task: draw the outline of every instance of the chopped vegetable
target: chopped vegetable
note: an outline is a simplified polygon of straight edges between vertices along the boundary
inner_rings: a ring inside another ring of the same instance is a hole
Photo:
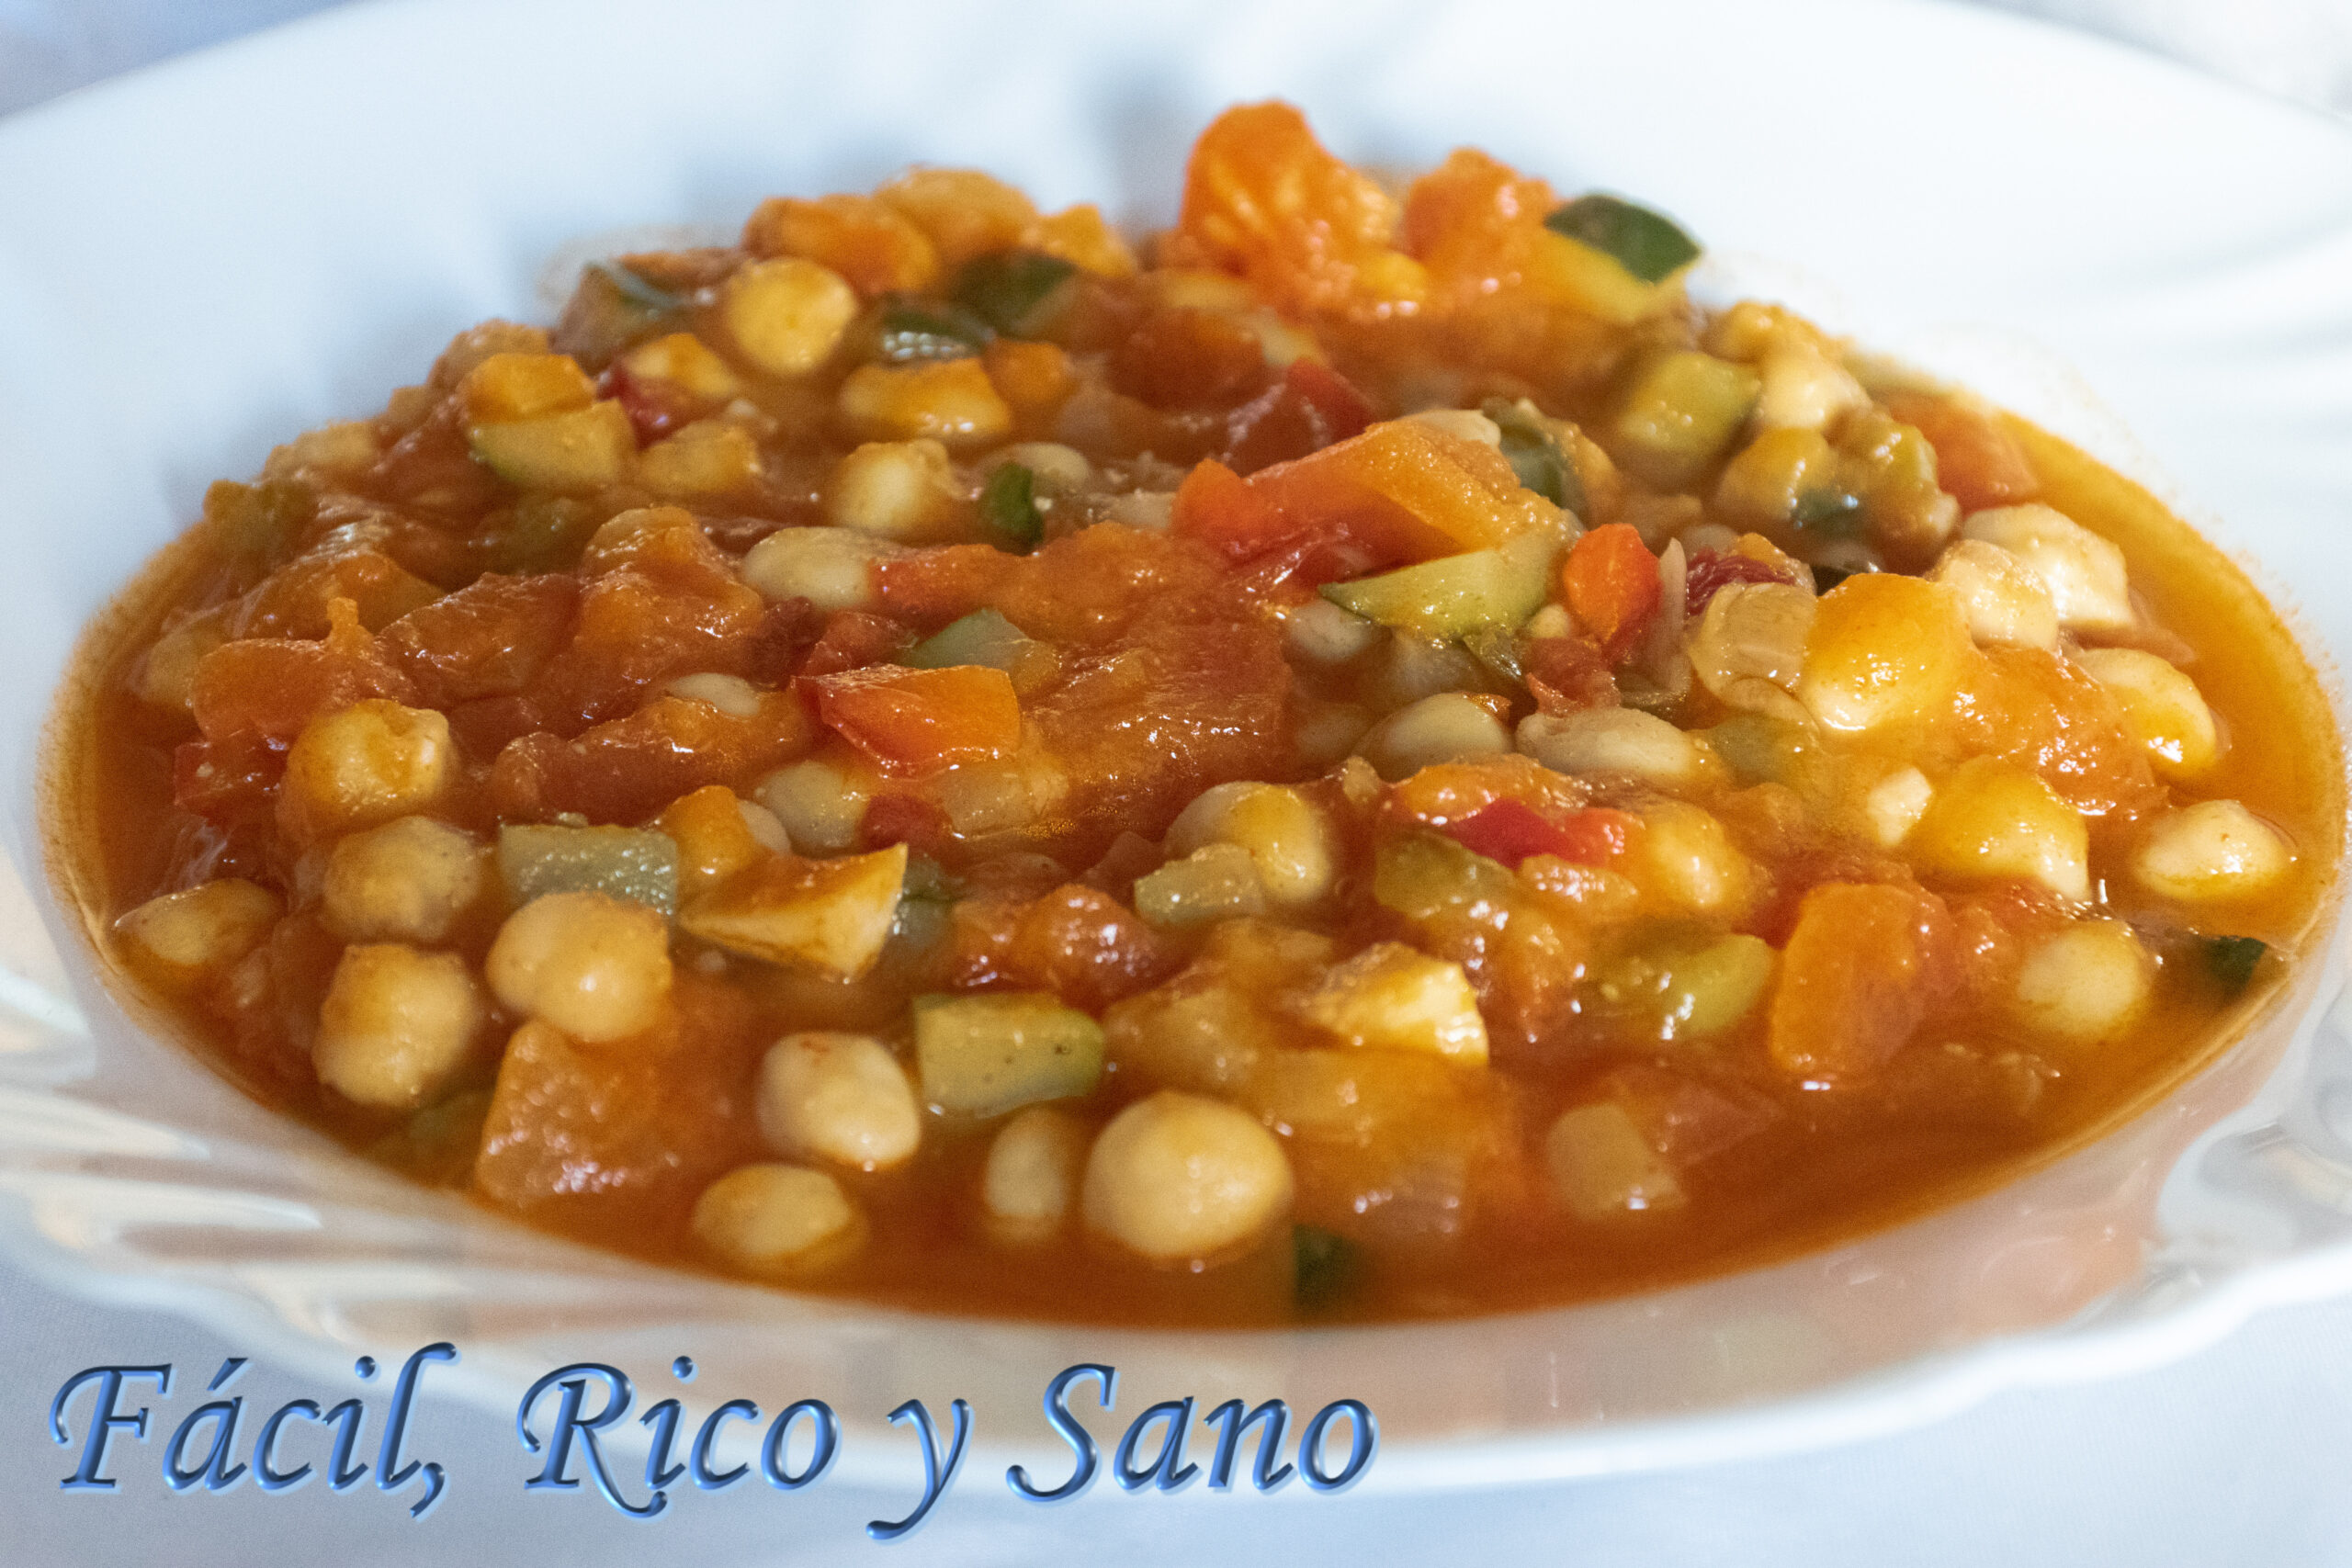
[[[1641,281],[1656,284],[1697,259],[1702,248],[1675,223],[1654,211],[1615,197],[1595,193],[1566,203],[1547,215],[1544,224],[1553,231],[1607,254]]]
[[[1500,449],[1522,486],[1570,512],[1583,516],[1588,505],[1579,474],[1556,436],[1525,404],[1497,398],[1486,400],[1483,414],[1496,424],[1501,434]]]
[[[1603,975],[1601,990],[1611,1005],[1640,1013],[1646,1032],[1660,1039],[1705,1038],[1722,1034],[1749,1017],[1768,992],[1776,956],[1769,944],[1751,935],[1731,934],[1703,942],[1675,934],[1637,948]]]
[[[1762,385],[1757,373],[1747,367],[1689,349],[1659,354],[1638,365],[1624,387],[1607,429],[1614,443],[1611,454],[1641,479],[1664,488],[1679,489],[1694,483],[1723,456],[1753,410]]]
[[[1472,852],[1515,869],[1522,860],[1539,854],[1555,856],[1574,864],[1600,866],[1624,852],[1636,820],[1627,814],[1608,808],[1588,808],[1553,818],[1517,800],[1505,797],[1446,826],[1445,832]]]
[[[1091,1090],[1102,1071],[1103,1035],[1101,1027],[1085,1014],[1064,1006],[1052,994],[993,993],[978,995],[920,997],[913,1003],[915,1046],[923,1097],[932,1105],[950,1114],[997,1116],[1032,1103],[1080,1096]]]
[[[1524,622],[1543,604],[1556,544],[1547,536],[1531,533],[1497,548],[1444,558],[1357,581],[1327,585],[1320,592],[1334,604],[1374,621],[1439,639],[1460,637],[1484,627],[1513,627]]]
[[[1075,276],[1078,269],[1071,262],[1039,252],[1017,250],[974,257],[957,276],[956,299],[997,331],[1014,336],[1032,336],[1056,291]]]
[[[1213,843],[1136,880],[1132,901],[1138,916],[1155,926],[1180,930],[1233,917],[1263,913],[1266,901],[1263,885],[1249,851],[1235,843]]]
[[[1612,664],[1623,660],[1641,643],[1661,602],[1662,589],[1657,560],[1632,525],[1614,524],[1586,532],[1570,549],[1561,568],[1561,585],[1567,608]]]
[[[662,832],[612,827],[509,824],[500,828],[495,857],[510,904],[518,907],[542,896],[566,892],[594,891],[648,905],[667,914],[676,908],[679,883],[679,856],[676,843]]]
[[[875,358],[892,364],[961,357],[976,354],[986,347],[994,335],[988,322],[958,305],[901,298],[884,300],[875,320]]]
[[[1355,1046],[1374,1049],[1425,1051],[1465,1065],[1483,1065],[1488,1057],[1488,1032],[1462,965],[1432,958],[1401,943],[1383,942],[1329,972],[1320,985],[1302,998],[1300,1012],[1307,1021]]]
[[[680,925],[692,935],[734,953],[773,963],[796,964],[840,978],[855,978],[873,965],[894,927],[910,853],[901,844],[868,853],[825,860],[771,854],[691,903],[681,916]]]
[[[1302,1316],[1323,1315],[1342,1305],[1357,1286],[1363,1264],[1360,1249],[1346,1238],[1317,1225],[1301,1224],[1293,1226],[1294,1301]]]
[[[902,656],[901,662],[911,668],[932,670],[977,665],[1013,672],[1025,652],[1039,647],[994,608],[983,608],[962,617],[916,645]]]
[[[2267,944],[2256,938],[2226,935],[2205,939],[2205,957],[2208,972],[2228,990],[2233,993],[2246,987],[2267,949]]]
[[[1032,469],[1018,462],[1007,462],[997,468],[985,485],[978,503],[982,521],[1009,547],[1021,551],[1035,546],[1043,535],[1043,515],[1035,498],[1035,475]]]
[[[957,765],[1009,757],[1021,743],[1021,713],[1011,680],[1001,670],[967,665],[935,669],[874,666],[802,681],[816,694],[819,718],[893,775],[920,779]]]

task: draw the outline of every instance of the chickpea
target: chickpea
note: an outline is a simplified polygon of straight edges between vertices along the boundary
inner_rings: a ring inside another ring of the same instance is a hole
[[[837,273],[804,258],[789,257],[749,263],[729,277],[720,293],[719,312],[728,333],[745,358],[772,376],[793,377],[814,370],[829,357],[859,309],[855,291]]]
[[[1368,651],[1382,637],[1381,626],[1317,596],[1305,601],[1283,614],[1283,621],[1287,645],[1294,654],[1314,664],[1342,665]]]
[[[1426,766],[1477,755],[1506,752],[1511,749],[1511,733],[1487,706],[1459,692],[1442,692],[1409,704],[1374,728],[1361,742],[1360,751],[1387,781],[1398,781]]]
[[[1464,409],[1431,408],[1406,416],[1414,422],[1459,438],[1477,442],[1487,446],[1499,450],[1501,443],[1501,428],[1481,412]]]
[[[368,699],[311,721],[289,749],[277,808],[279,827],[299,842],[380,823],[427,807],[441,795],[452,775],[455,755],[447,717],[437,710],[411,708],[386,699]]]
[[[1856,378],[1817,344],[1789,333],[1776,340],[1766,351],[1759,366],[1761,387],[1752,422],[1757,429],[1824,429],[1843,413],[1868,403],[1868,396]]]
[[[1087,457],[1076,448],[1059,442],[1039,441],[1011,444],[990,456],[983,468],[989,473],[1006,463],[1017,463],[1030,469],[1040,491],[1052,495],[1069,495],[1084,490],[1093,478],[1094,468]]]
[[[743,580],[772,603],[803,597],[820,611],[870,610],[879,606],[879,592],[872,568],[882,550],[877,541],[854,531],[826,526],[783,527],[760,541],[746,556],[742,569]]]
[[[338,841],[330,857],[321,890],[326,924],[347,940],[435,943],[445,939],[461,914],[480,897],[486,882],[486,848],[463,829],[426,818],[411,815]]]
[[[1873,838],[1883,847],[1892,849],[1902,843],[1927,811],[1933,795],[1932,786],[1918,768],[1905,765],[1886,773],[1867,788],[1862,798],[1862,813]]]
[[[1165,843],[1171,856],[1188,856],[1213,843],[1231,844],[1248,852],[1268,900],[1279,908],[1299,908],[1317,902],[1330,890],[1336,873],[1336,850],[1329,829],[1319,811],[1298,791],[1287,786],[1250,783],[1229,783],[1208,789],[1192,802],[1170,828]]]
[[[2285,875],[2294,862],[2293,852],[2280,834],[2234,799],[2203,801],[2162,816],[2149,830],[2131,863],[2135,878],[2152,892],[2185,902],[2216,901],[2245,897],[2266,890]]]
[[[837,525],[894,539],[921,542],[952,533],[965,514],[965,491],[956,475],[945,446],[929,437],[906,441],[865,443],[842,458],[835,468],[825,496],[826,515]]]
[[[1866,573],[1851,577],[1820,598],[1794,694],[1824,727],[1849,733],[1930,718],[1947,705],[1976,657],[1957,592],[1943,584],[1894,573]]]
[[[1081,1205],[1090,1230],[1148,1259],[1165,1264],[1204,1261],[1239,1249],[1282,1218],[1293,1196],[1293,1178],[1280,1142],[1253,1118],[1230,1104],[1165,1089],[1125,1108],[1099,1134],[1087,1159]]]
[[[742,393],[742,382],[716,353],[691,333],[673,333],[638,345],[621,357],[631,377],[668,382],[712,404],[725,404]]]
[[[1974,513],[1964,521],[1963,536],[2000,546],[2019,558],[2044,583],[2061,626],[2066,629],[2120,630],[2134,623],[2126,561],[2120,547],[2045,504],[2030,503]]]
[[[2080,650],[2073,661],[2118,699],[2126,730],[2147,752],[2152,768],[2159,776],[2175,780],[2191,779],[2211,767],[2220,753],[2219,733],[2212,713],[2191,678],[2159,655],[2141,649],[2118,648]]]
[[[507,919],[492,945],[484,966],[492,989],[506,1008],[538,1018],[575,1040],[595,1043],[619,1039],[649,1028],[659,1017],[673,979],[666,922],[657,910],[605,894],[582,891],[551,894],[531,901]]]
[[[871,789],[871,783],[852,765],[823,758],[809,758],[773,773],[756,787],[759,799],[780,825],[791,843],[817,855],[837,854],[854,847]]]
[[[1017,1244],[1044,1240],[1061,1230],[1073,1206],[1086,1149],[1084,1128],[1067,1113],[1045,1107],[1031,1107],[1011,1119],[992,1142],[982,1173],[982,1203],[988,1228],[999,1240]]]
[[[2112,919],[2075,922],[2038,946],[2026,959],[2016,982],[2015,1005],[2023,1021],[2041,1032],[2074,1044],[2097,1044],[2117,1038],[2141,1012],[2152,991],[2152,964],[2128,924]]]
[[[170,970],[189,974],[225,970],[266,942],[284,908],[277,894],[246,880],[227,878],[153,898],[123,915],[115,924],[115,931],[147,956]]]
[[[1659,801],[1645,810],[1641,847],[1646,888],[1677,906],[1699,913],[1736,913],[1745,908],[1761,878],[1754,863],[1734,845],[1721,820],[1703,808],[1681,801]]]
[[[1734,583],[1720,590],[1709,603],[1696,632],[1689,638],[1688,653],[1699,682],[1728,706],[1803,723],[1808,716],[1790,693],[1802,673],[1807,638],[1817,609],[1814,593],[1792,583]]]
[[[1545,1161],[1558,1197],[1576,1217],[1592,1222],[1621,1213],[1679,1207],[1686,1196],[1673,1168],[1658,1154],[1622,1106],[1606,1102],[1572,1108],[1555,1120],[1544,1142]]]
[[[1001,441],[1012,431],[1012,413],[978,359],[967,358],[889,367],[869,364],[855,370],[842,383],[836,400],[840,414],[870,439],[902,440],[927,437],[938,440],[953,450],[981,448]]]
[[[1684,787],[1697,781],[1703,762],[1690,736],[1665,719],[1631,708],[1596,708],[1562,715],[1533,714],[1521,722],[1517,733],[1517,750],[1555,772],[1566,773],[1623,773],[1665,788]]]
[[[760,479],[761,462],[755,438],[741,423],[713,418],[693,422],[639,453],[638,482],[662,497],[719,498],[741,491]]]
[[[1928,576],[1928,580],[1950,587],[1960,595],[1972,637],[1980,644],[2056,649],[2060,628],[2055,605],[2041,578],[2018,556],[1997,545],[1981,539],[1962,538],[1949,546]]]
[[[887,1046],[876,1038],[854,1033],[813,1032],[787,1035],[770,1048],[763,1061],[758,1086],[758,1113],[763,1138],[778,1154],[825,1158],[866,1171],[899,1166],[914,1154],[921,1138],[921,1115],[907,1074]]]
[[[767,1278],[796,1278],[822,1270],[854,1252],[867,1233],[865,1217],[833,1176],[816,1170],[777,1162],[741,1166],[711,1184],[696,1201],[690,1221],[691,1235],[710,1255],[741,1273]]]
[[[2081,900],[2089,897],[2088,836],[2084,819],[2035,774],[2016,764],[1992,758],[1976,758],[1961,765],[1936,791],[1907,840],[1909,855],[1917,863],[1953,877],[1976,881],[2011,879],[2038,882],[2064,898]]]
[[[337,964],[321,1009],[311,1055],[321,1081],[357,1104],[390,1110],[415,1109],[447,1089],[463,1069],[488,1015],[481,990],[464,960],[452,953],[426,953],[396,942],[349,947]]]

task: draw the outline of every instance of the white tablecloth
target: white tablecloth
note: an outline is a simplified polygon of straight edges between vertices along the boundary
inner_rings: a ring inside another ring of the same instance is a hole
[[[686,1495],[654,1526],[631,1523],[586,1495],[525,1494],[527,1465],[507,1420],[427,1398],[414,1421],[412,1447],[447,1467],[451,1489],[429,1520],[410,1522],[398,1497],[363,1487],[338,1496],[315,1484],[288,1496],[170,1495],[157,1480],[159,1441],[117,1443],[120,1495],[61,1494],[73,1460],[46,1433],[48,1401],[66,1376],[87,1364],[172,1362],[198,1385],[239,1348],[169,1314],[98,1308],[0,1267],[0,1562],[21,1565],[323,1563],[688,1562],[704,1568],[769,1562],[1159,1563],[1294,1562],[1713,1564],[1942,1568],[2352,1563],[2352,1301],[2274,1312],[2188,1361],[2145,1375],[2009,1396],[1911,1434],[1820,1453],[1693,1471],[1449,1498],[1125,1496],[1104,1485],[1077,1506],[1049,1512],[1014,1503],[995,1474],[967,1474],[912,1542],[884,1550],[864,1539],[864,1521],[901,1513],[910,1499],[823,1485],[791,1499],[755,1486],[714,1497]],[[2009,7],[2086,25],[2317,107],[2352,115],[2352,0],[2004,0]],[[0,113],[168,55],[320,8],[311,0],[0,0]],[[257,1365],[233,1387],[258,1411],[322,1390]]]

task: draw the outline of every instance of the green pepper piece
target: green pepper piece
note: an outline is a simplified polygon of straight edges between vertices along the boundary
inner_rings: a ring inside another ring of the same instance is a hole
[[[1587,505],[1580,475],[1554,434],[1522,405],[1498,398],[1487,400],[1481,412],[1501,430],[1500,452],[1510,463],[1521,485],[1581,517]]]
[[[1067,260],[1035,251],[1013,250],[978,256],[967,264],[958,276],[955,291],[956,299],[1000,333],[1021,336],[1024,326],[1030,324],[1050,295],[1076,274],[1076,266]]]
[[[1793,526],[1828,537],[1844,538],[1860,534],[1864,523],[1861,499],[1843,490],[1826,488],[1804,491],[1797,498],[1791,520]]]
[[[1596,194],[1579,197],[1554,210],[1544,220],[1546,227],[1565,237],[1585,243],[1612,257],[1636,278],[1655,285],[1700,256],[1701,247],[1679,226],[1658,213],[1614,197]]]
[[[968,310],[952,303],[899,298],[884,301],[876,326],[876,358],[893,364],[966,357],[985,347],[995,335],[989,324]]]
[[[1295,1303],[1302,1315],[1317,1315],[1332,1311],[1354,1292],[1361,1272],[1362,1261],[1358,1248],[1349,1240],[1321,1227],[1301,1224],[1294,1227]]]
[[[978,502],[982,521],[1015,549],[1023,551],[1035,546],[1042,536],[1044,517],[1035,500],[1035,477],[1032,470],[1020,463],[1006,463],[998,468],[986,483]]]
[[[2267,942],[2246,936],[2225,935],[2206,939],[2205,954],[2208,971],[2228,991],[2233,994],[2244,989],[2250,982],[2257,965],[2267,951]]]
[[[588,542],[605,518],[578,498],[536,494],[524,496],[514,507],[504,526],[497,531],[492,549],[493,570],[511,573],[530,574],[567,570],[577,564]]]

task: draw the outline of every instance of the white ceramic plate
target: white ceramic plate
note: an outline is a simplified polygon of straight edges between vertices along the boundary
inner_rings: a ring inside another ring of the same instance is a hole
[[[690,1350],[713,1397],[823,1395],[857,1423],[910,1396],[978,1405],[976,1470],[1051,1447],[1035,1401],[1053,1371],[1083,1359],[1121,1366],[1123,1414],[1161,1396],[1368,1400],[1385,1426],[1374,1484],[1439,1486],[1658,1465],[1888,1429],[2020,1382],[2091,1377],[2187,1351],[2263,1304],[2352,1287],[2352,1037],[2327,1018],[2340,958],[2312,964],[2290,1011],[2194,1085],[2106,1142],[1973,1203],[1778,1268],[1619,1303],[1476,1323],[1283,1335],[1114,1332],[926,1319],[678,1277],[539,1237],[377,1171],[250,1104],[177,1050],[141,1034],[103,991],[43,882],[32,808],[34,741],[76,628],[186,519],[212,477],[247,473],[288,433],[373,409],[460,327],[488,314],[546,316],[533,281],[567,243],[631,223],[735,224],[762,194],[864,187],[915,159],[989,166],[1054,203],[1096,197],[1132,220],[1166,221],[1190,138],[1228,101],[1278,94],[1298,100],[1344,154],[1410,168],[1469,142],[1555,179],[1634,192],[1679,216],[1713,246],[1707,288],[1781,297],[1877,346],[1970,382],[2147,480],[2278,588],[2315,584],[2301,624],[2315,652],[2351,649],[2352,441],[2352,135],[2136,56],[1986,13],[1851,0],[1646,4],[1031,5],[993,16],[867,5],[424,0],[348,9],[60,103],[0,127],[0,529],[14,586],[0,627],[0,764],[16,880],[0,925],[0,1248],[73,1290],[196,1314],[265,1354],[320,1369],[449,1337],[467,1353],[453,1385],[496,1405],[560,1360],[612,1359],[646,1376]]]

